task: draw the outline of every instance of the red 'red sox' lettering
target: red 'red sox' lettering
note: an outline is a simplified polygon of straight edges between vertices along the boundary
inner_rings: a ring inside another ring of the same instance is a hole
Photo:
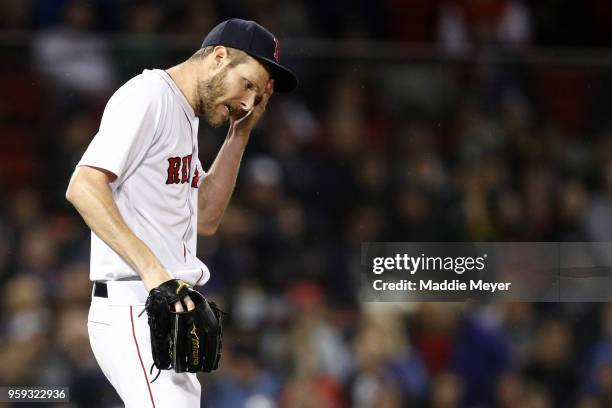
[[[184,183],[188,181],[190,169],[191,169],[191,165],[192,155],[189,155],[182,158],[182,174],[181,183]]]
[[[169,157],[168,160],[168,176],[165,184],[179,184],[179,171],[181,164],[181,157]]]
[[[198,186],[200,175],[199,171],[196,167],[194,174],[194,176],[192,180],[191,187],[196,188],[198,188]]]
[[[182,184],[188,182],[190,178],[190,174],[192,158],[192,155],[188,155],[183,157],[172,157],[168,158],[168,164],[166,184]],[[197,188],[198,180],[200,176],[198,171],[196,168],[194,177],[190,186]]]

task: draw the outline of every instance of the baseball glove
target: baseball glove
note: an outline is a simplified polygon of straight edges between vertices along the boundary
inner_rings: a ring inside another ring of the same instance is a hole
[[[218,368],[221,355],[222,339],[222,311],[218,309],[214,302],[208,302],[200,293],[190,288],[183,280],[174,279],[163,283],[150,291],[145,305],[150,329],[153,363],[151,374],[154,366],[160,370],[155,378],[151,382],[155,381],[162,370],[173,369],[177,372],[190,372],[194,373],[200,371],[209,372]],[[183,300],[188,295],[195,305],[194,309],[188,312]],[[179,300],[183,305],[184,312],[174,312],[172,305]]]

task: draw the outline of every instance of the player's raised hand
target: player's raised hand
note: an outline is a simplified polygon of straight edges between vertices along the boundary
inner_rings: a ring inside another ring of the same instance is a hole
[[[230,132],[249,134],[258,122],[265,111],[269,100],[273,93],[274,85],[274,80],[270,79],[267,84],[265,90],[259,103],[252,108],[247,114],[238,119],[232,118],[230,124]]]

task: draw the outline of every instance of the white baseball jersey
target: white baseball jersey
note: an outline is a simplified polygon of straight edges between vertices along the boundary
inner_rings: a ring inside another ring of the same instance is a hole
[[[77,166],[86,165],[105,169],[118,176],[111,185],[113,197],[123,218],[128,226],[153,252],[168,271],[176,278],[180,278],[194,285],[201,285],[209,279],[209,270],[196,256],[197,224],[197,200],[198,190],[205,175],[198,158],[197,134],[199,121],[185,97],[168,74],[162,70],[146,70],[118,89],[106,105],[99,129]],[[140,276],[127,263],[92,231],[91,240],[91,259],[90,280],[117,280]]]

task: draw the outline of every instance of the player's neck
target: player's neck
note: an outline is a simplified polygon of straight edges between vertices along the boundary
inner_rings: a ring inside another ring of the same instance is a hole
[[[185,62],[165,70],[175,83],[183,95],[184,95],[192,109],[195,111],[196,103],[196,95],[197,73],[193,65]]]

